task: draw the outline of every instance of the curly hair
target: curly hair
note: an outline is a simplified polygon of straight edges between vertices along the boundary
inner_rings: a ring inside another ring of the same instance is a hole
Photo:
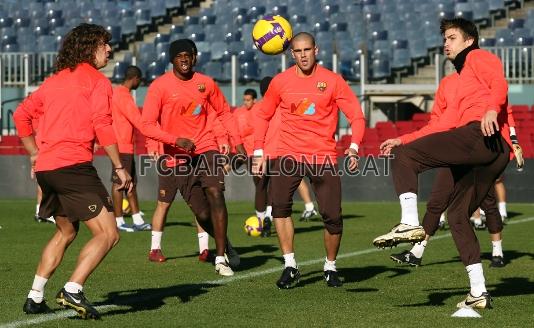
[[[80,63],[87,63],[95,67],[95,54],[98,47],[102,44],[106,44],[111,40],[111,35],[103,26],[92,24],[82,23],[67,33],[63,41],[56,60],[56,72],[69,68],[72,72]]]

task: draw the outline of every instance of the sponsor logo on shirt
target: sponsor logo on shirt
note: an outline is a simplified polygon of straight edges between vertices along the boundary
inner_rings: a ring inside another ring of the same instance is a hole
[[[324,92],[325,91],[327,87],[327,83],[323,81],[319,81],[317,84],[317,89],[321,91],[322,92]]]
[[[299,115],[314,115],[315,113],[315,104],[306,98],[302,100],[296,105],[294,103],[292,104],[291,105],[291,113],[293,113]]]
[[[181,115],[193,116],[197,116],[201,113],[202,109],[201,105],[196,103],[197,102],[193,101],[186,107],[182,107],[181,111]]]

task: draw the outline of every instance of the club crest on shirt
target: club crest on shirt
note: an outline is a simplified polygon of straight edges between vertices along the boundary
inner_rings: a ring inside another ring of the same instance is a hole
[[[206,88],[205,84],[203,83],[201,83],[197,85],[198,91],[202,93],[205,92]]]
[[[324,92],[325,91],[327,87],[327,83],[323,81],[319,81],[318,83],[317,81],[317,89],[321,91],[322,92]]]
[[[296,114],[301,116],[304,115],[314,115],[315,113],[315,104],[306,98],[302,99],[296,106],[293,102],[290,109],[291,113]]]

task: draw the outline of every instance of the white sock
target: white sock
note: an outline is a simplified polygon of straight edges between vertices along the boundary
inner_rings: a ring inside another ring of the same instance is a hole
[[[215,260],[215,264],[221,263],[225,263],[226,261],[224,256],[216,256]]]
[[[479,212],[481,216],[485,216],[485,213],[483,209],[479,209],[481,210]]]
[[[70,293],[77,293],[82,291],[83,290],[83,286],[77,283],[73,282],[67,282],[64,287],[65,290]]]
[[[36,204],[36,210],[35,214],[38,215],[40,207],[40,204]]]
[[[284,254],[283,256],[285,264],[285,267],[290,267],[297,268],[297,266],[295,258],[294,253],[287,253],[289,254]]]
[[[272,206],[267,206],[266,209],[265,213],[265,217],[272,217]]]
[[[32,298],[34,302],[39,303],[43,302],[44,296],[44,289],[48,279],[37,275],[35,275],[31,290],[30,291],[28,295],[28,298]]]
[[[499,211],[500,215],[503,217],[507,217],[507,215],[506,202],[500,202],[498,203]]]
[[[502,240],[498,240],[500,241],[492,241],[492,256],[499,256],[503,257],[502,242]]]
[[[327,270],[333,271],[337,271],[336,268],[336,260],[332,261],[329,261],[328,258],[325,258],[325,261],[323,269],[325,271],[329,271]]]
[[[307,202],[309,203],[305,203],[305,210],[308,211],[313,211],[314,209],[314,203],[312,202]]]
[[[417,195],[414,193],[404,193],[399,196],[401,208],[401,223],[404,224],[414,226],[419,226],[418,214],[417,201]]]
[[[199,253],[201,253],[205,250],[209,249],[209,235],[207,232],[197,233],[198,239],[199,249]]]
[[[152,231],[151,246],[151,250],[156,249],[161,249],[161,242],[163,231]]]
[[[132,215],[133,223],[136,225],[140,225],[144,224],[144,220],[141,214],[139,213],[137,213]]]
[[[440,222],[445,222],[446,218],[445,213],[442,213],[440,217]]]
[[[485,285],[485,277],[484,279],[482,264],[480,263],[470,265],[466,266],[466,270],[467,270],[470,282],[471,290],[470,292],[472,296],[477,297],[481,296],[482,293],[487,292]]]
[[[428,241],[424,240],[422,242],[416,243],[410,251],[415,257],[420,258],[422,257],[426,246]]]
[[[263,221],[264,217],[265,219],[266,213],[265,211],[259,212],[261,211],[256,211],[256,216]]]
[[[119,216],[121,217],[116,217],[116,221],[117,227],[121,227],[119,226],[126,224],[123,216]]]

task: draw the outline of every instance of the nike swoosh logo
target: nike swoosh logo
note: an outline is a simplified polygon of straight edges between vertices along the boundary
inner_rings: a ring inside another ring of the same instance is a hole
[[[80,304],[81,302],[82,301],[74,298],[73,299],[76,304]]]
[[[295,276],[293,272],[291,272],[290,275],[291,278],[294,278]]]
[[[466,299],[465,303],[467,306],[475,304],[483,300],[468,301]]]
[[[420,229],[419,227],[415,227],[415,228],[404,230],[396,230],[395,233],[402,233],[411,231]]]

